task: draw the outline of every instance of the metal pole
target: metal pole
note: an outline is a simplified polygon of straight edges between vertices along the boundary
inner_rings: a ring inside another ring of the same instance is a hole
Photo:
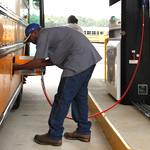
[[[106,76],[106,64],[107,66],[106,61],[106,46],[108,42],[109,38],[106,38],[105,41],[104,54],[104,79],[105,83],[107,79]]]
[[[40,8],[40,23],[41,27],[45,27],[44,16],[44,0],[39,0]]]

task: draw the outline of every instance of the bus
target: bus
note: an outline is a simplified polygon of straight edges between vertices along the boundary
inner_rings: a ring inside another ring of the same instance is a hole
[[[29,9],[30,3],[31,1],[35,8],[39,3],[39,0],[0,0],[0,126],[1,126],[12,108],[16,109],[19,107],[22,97],[23,88],[23,84],[25,81],[25,76],[23,75],[37,75],[32,73],[37,71],[33,71],[33,72],[29,74],[25,73],[18,73],[13,71],[13,65],[16,61],[16,58],[19,62],[22,58],[26,59],[22,61],[26,61],[27,58],[29,62],[32,58],[29,55],[30,51],[29,50],[30,45],[26,45],[23,43],[25,36],[25,28],[28,26],[29,22]],[[40,73],[37,74],[40,75]],[[17,57],[20,56],[22,57]]]
[[[104,43],[106,38],[110,37],[109,36],[109,27],[82,27],[83,30],[85,35],[90,41],[90,42],[95,43]]]
[[[15,61],[15,56],[18,55],[25,55],[25,47],[23,43],[24,37],[25,37],[24,32],[25,28],[28,24],[28,8],[27,1],[23,0],[6,0],[4,1],[0,1],[0,125],[1,125],[11,109],[13,106],[16,110],[18,108],[22,97],[23,81],[23,76],[21,75],[16,75],[13,71],[13,64]]]

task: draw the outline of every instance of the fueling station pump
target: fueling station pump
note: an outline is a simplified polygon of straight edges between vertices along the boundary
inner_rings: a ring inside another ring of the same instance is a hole
[[[150,104],[150,90],[149,86],[150,80],[150,51],[149,39],[150,41],[149,34],[149,0],[137,0],[133,1],[129,0],[110,0],[110,8],[114,7],[120,3],[120,7],[121,13],[120,17],[121,23],[119,28],[114,25],[113,23],[113,27],[110,21],[110,26],[108,46],[109,54],[114,56],[112,65],[108,64],[107,69],[111,68],[107,72],[107,79],[110,79],[109,87],[107,88],[109,93],[117,100],[120,100],[121,97],[125,92],[126,94],[121,101],[122,104],[133,104],[139,108],[143,112],[148,116],[150,110],[148,105]],[[113,41],[118,32],[115,31],[120,29],[121,34],[120,41],[120,46],[115,56],[112,49],[117,49],[117,47],[110,48],[109,41]],[[113,94],[114,91],[121,93],[119,98],[114,97]],[[116,75],[120,76],[120,80],[118,83],[115,79]],[[120,87],[118,91],[114,85],[119,85],[120,81]],[[120,63],[115,61],[119,56],[120,58]],[[117,66],[120,66],[120,71],[116,71]],[[126,88],[127,90],[130,85],[130,89],[126,92]],[[111,62],[108,59],[107,62]],[[133,81],[131,85],[129,84]],[[133,78],[134,75],[134,80]]]

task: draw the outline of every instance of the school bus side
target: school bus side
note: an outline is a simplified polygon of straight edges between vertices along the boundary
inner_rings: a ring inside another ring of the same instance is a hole
[[[109,32],[108,34],[109,29],[106,27],[83,27],[84,32],[86,37],[90,40],[90,42],[100,43],[104,43],[106,38],[110,37],[109,36]]]
[[[0,125],[1,125],[8,114],[12,107],[18,108],[21,98],[23,85],[22,82],[22,78],[24,78],[20,75],[14,74],[13,69],[13,64],[15,60],[15,56],[18,55],[24,55],[25,52],[24,47],[23,41],[25,36],[24,33],[25,27],[27,26],[28,18],[27,16],[28,12],[28,1],[26,0],[8,0],[0,3]]]

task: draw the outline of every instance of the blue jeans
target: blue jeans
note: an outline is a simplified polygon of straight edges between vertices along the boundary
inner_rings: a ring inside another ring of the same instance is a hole
[[[90,129],[91,127],[91,123],[92,122],[88,121],[88,83],[90,79],[92,74],[95,67],[95,65],[93,65],[83,72],[74,76],[61,78],[61,81],[60,81],[57,93],[55,96],[54,102],[52,108],[48,123],[50,128],[48,134],[51,139],[56,140],[61,140],[62,138],[62,134],[64,129],[63,124],[64,120],[66,117],[68,113],[70,105],[72,104],[72,116],[73,120],[77,123],[78,126],[76,130],[79,133],[85,135],[90,135],[91,133]]]

